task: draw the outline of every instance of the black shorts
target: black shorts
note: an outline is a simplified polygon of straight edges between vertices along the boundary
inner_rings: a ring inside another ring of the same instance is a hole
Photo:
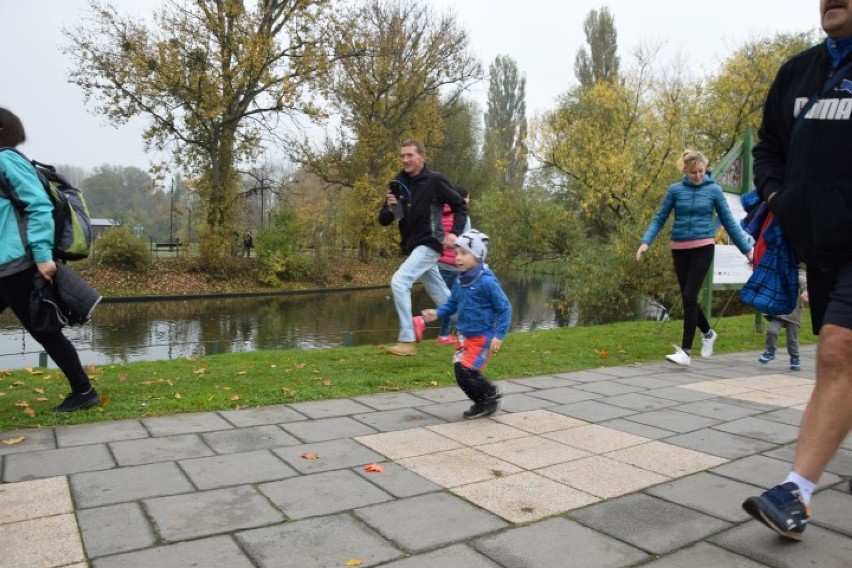
[[[813,332],[817,335],[823,324],[831,324],[848,329],[852,329],[852,260],[833,267],[807,266],[807,285],[812,321]]]

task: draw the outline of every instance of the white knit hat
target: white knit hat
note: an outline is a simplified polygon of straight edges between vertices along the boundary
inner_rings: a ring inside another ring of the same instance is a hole
[[[485,260],[488,250],[489,238],[486,234],[474,229],[460,235],[456,241],[455,246],[464,249],[470,253],[481,262]]]

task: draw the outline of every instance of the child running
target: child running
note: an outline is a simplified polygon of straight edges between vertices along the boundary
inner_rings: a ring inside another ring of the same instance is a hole
[[[474,403],[462,416],[466,419],[490,416],[500,409],[502,389],[482,375],[490,357],[499,350],[511,323],[511,305],[497,278],[484,262],[487,255],[489,242],[488,236],[475,229],[462,234],[456,241],[456,266],[461,270],[447,302],[436,309],[423,309],[421,322],[415,321],[415,329],[419,329],[421,338],[425,323],[457,315],[458,338],[453,359],[456,379],[459,386]]]

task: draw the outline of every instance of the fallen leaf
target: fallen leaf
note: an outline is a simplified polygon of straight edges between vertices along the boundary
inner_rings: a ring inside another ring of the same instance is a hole
[[[117,377],[118,382],[121,383],[125,382],[127,379],[128,378],[126,374],[119,374]]]
[[[438,386],[438,382],[436,381],[430,381],[430,386]]]
[[[602,350],[598,352],[598,354],[599,358],[604,359],[608,357],[609,355],[609,351],[607,350]]]
[[[298,369],[302,369],[307,365],[303,363],[296,363],[298,364],[294,364],[294,368]]]
[[[36,402],[47,402],[49,399],[45,397],[40,397],[35,399]]]
[[[28,415],[29,417],[34,418],[36,415],[36,411],[30,407],[28,405],[25,409],[24,407],[24,413]]]
[[[237,394],[235,394],[230,397],[231,402],[232,401],[236,401],[240,399],[240,396]]]
[[[25,386],[25,383],[21,381],[16,381],[12,383],[11,384],[12,387]]]
[[[14,403],[14,406],[19,407],[28,407],[29,405],[28,401],[24,400],[19,400]]]
[[[207,368],[203,367],[200,368],[193,371],[193,374],[204,374],[207,372]]]
[[[22,443],[26,440],[26,436],[18,436],[20,437],[10,438],[0,439],[0,444],[7,445],[14,445]]]
[[[368,472],[383,472],[384,469],[383,466],[379,465],[375,463],[372,463],[365,466],[364,470]]]
[[[89,365],[85,367],[86,372],[89,374],[93,374],[97,372],[97,367],[92,365]]]
[[[309,460],[315,460],[320,458],[317,454],[309,452],[309,453],[302,454],[301,458]]]
[[[344,565],[347,566],[361,566],[363,563],[363,561],[358,559],[351,559],[346,561]]]
[[[395,386],[386,385],[382,385],[381,384],[380,389],[386,391],[399,391],[401,387]]]
[[[178,392],[177,391],[174,395],[174,398],[177,399],[181,399],[181,394]]]
[[[27,373],[33,375],[42,375],[43,373],[43,371],[34,369],[30,367],[26,369]]]
[[[247,371],[240,371],[236,374],[240,375],[244,375],[247,374]]]
[[[331,379],[323,379],[322,382],[324,386],[330,386],[333,384]]]
[[[38,388],[32,388],[33,392],[39,394],[44,394],[44,389]]]

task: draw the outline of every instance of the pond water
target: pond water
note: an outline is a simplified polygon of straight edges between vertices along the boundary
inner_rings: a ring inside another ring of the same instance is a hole
[[[140,302],[105,302],[98,306],[92,322],[82,327],[66,329],[66,334],[74,343],[84,364],[104,364],[124,361],[172,359],[189,356],[228,352],[391,343],[397,340],[398,320],[388,288],[261,296],[144,301]],[[501,281],[513,307],[512,331],[573,325],[569,317],[558,313],[552,301],[558,296],[559,284],[546,276],[501,275]],[[0,369],[22,368],[39,365],[41,347],[22,328],[10,311],[6,310],[0,317]],[[422,286],[414,289],[413,304],[416,310],[433,306]],[[425,334],[430,339],[437,336],[437,324],[432,324]]]

